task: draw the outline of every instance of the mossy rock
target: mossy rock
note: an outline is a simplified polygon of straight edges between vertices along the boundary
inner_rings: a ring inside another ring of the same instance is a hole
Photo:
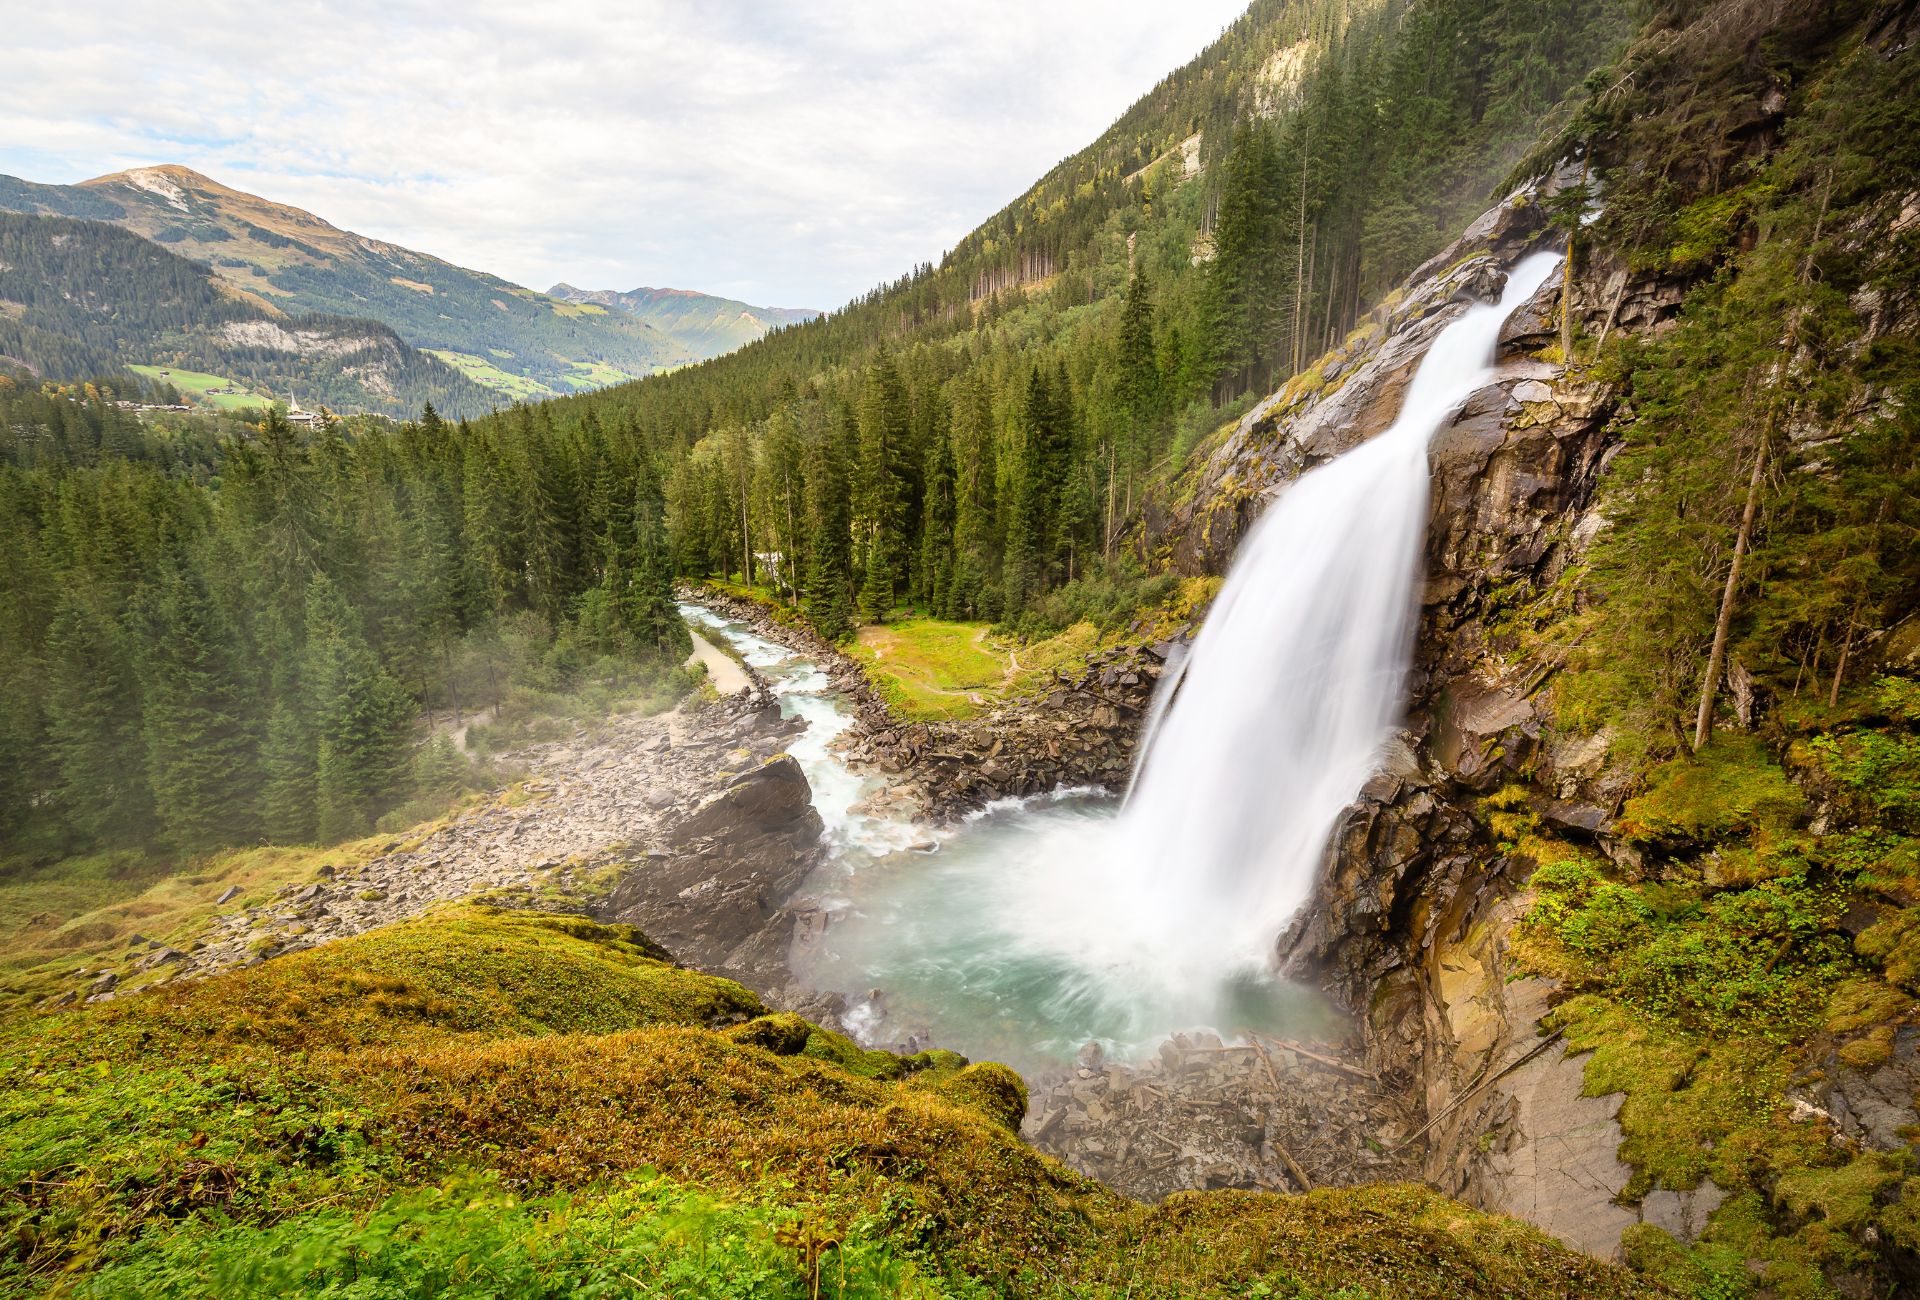
[[[1784,830],[1805,812],[1805,796],[1759,742],[1751,737],[1726,737],[1715,741],[1699,753],[1672,759],[1653,770],[1641,795],[1627,801],[1617,825],[1621,834],[1634,842],[1677,848],[1705,846],[1764,830]]]
[[[984,1114],[1011,1133],[1018,1133],[1027,1113],[1029,1095],[1025,1083],[1018,1074],[1004,1065],[989,1062],[969,1065],[952,1075],[931,1084],[931,1088],[939,1095]]]
[[[778,1056],[792,1056],[802,1053],[816,1028],[797,1014],[789,1013],[777,1013],[760,1017],[726,1030],[727,1036],[736,1042],[762,1048]]]

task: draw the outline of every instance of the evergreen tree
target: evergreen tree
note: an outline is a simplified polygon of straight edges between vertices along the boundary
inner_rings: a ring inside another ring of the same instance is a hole
[[[665,663],[681,663],[692,651],[692,639],[678,608],[666,534],[664,496],[650,458],[643,456],[637,476],[632,513],[634,537],[627,602],[626,615],[633,629],[637,651],[643,658]]]
[[[235,654],[237,638],[196,572],[187,566],[149,596],[142,611],[147,637],[141,664],[142,718],[149,786],[166,840],[181,851],[202,852],[251,839],[257,829],[258,766],[257,739],[246,690]]]
[[[843,421],[832,421],[810,448],[806,488],[810,524],[803,606],[809,620],[821,635],[832,641],[842,638],[852,629],[852,589],[850,484],[846,470],[852,443]]]
[[[83,597],[67,593],[49,630],[45,703],[50,748],[59,772],[59,802],[70,825],[91,841],[106,843],[138,842],[151,830],[154,812],[141,743],[141,707],[130,649],[119,626]]]
[[[413,706],[404,689],[381,668],[355,624],[352,612],[330,581],[318,576],[310,589],[306,616],[308,639],[303,676],[317,744],[315,766],[317,825],[321,839],[336,840],[366,833],[376,815],[404,792],[402,782],[407,769]]]
[[[263,777],[262,816],[264,833],[275,843],[294,844],[312,842],[318,829],[317,737],[303,709],[280,700],[269,715],[261,755]]]
[[[907,547],[909,400],[892,355],[883,349],[867,367],[858,413],[861,468],[859,530],[862,540],[862,580],[858,599],[863,616],[870,622],[880,621],[891,610],[912,554]]]
[[[927,609],[937,616],[949,616],[952,608],[952,587],[954,532],[954,466],[950,440],[943,435],[935,438],[929,450],[926,470],[917,583],[919,593]]]

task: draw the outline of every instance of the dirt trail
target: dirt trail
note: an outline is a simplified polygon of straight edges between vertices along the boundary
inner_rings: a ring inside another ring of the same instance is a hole
[[[697,662],[705,664],[711,681],[720,695],[730,695],[749,689],[751,682],[739,663],[698,632],[691,630],[694,650],[687,662],[689,666]]]

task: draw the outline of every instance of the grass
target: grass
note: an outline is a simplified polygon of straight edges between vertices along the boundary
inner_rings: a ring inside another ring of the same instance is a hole
[[[910,616],[889,623],[862,627],[847,652],[862,665],[880,693],[902,716],[919,721],[971,717],[1001,700],[1012,666],[1007,656],[988,639],[988,625]]]
[[[424,349],[429,353],[457,369],[468,378],[489,388],[503,393],[515,400],[533,400],[557,395],[553,389],[531,378],[502,370],[486,359],[472,354],[446,349]]]
[[[1090,655],[1115,644],[1152,643],[1198,622],[1220,588],[1221,578],[1207,577],[1158,582],[1147,588],[1161,598],[1144,608],[1125,603],[1103,611],[1104,624],[1070,615],[1059,629],[1021,641],[1010,630],[979,622],[944,620],[905,610],[886,623],[863,625],[842,649],[861,666],[875,691],[896,715],[907,721],[959,720],[978,716],[1009,701],[1051,689],[1057,673],[1076,676]],[[803,623],[802,613],[767,588],[747,586],[731,578],[704,580],[706,588],[760,605],[777,623]]]
[[[99,853],[47,863],[16,860],[0,864],[0,1009],[16,1007],[72,985],[64,976],[79,966],[95,971],[119,968],[135,935],[185,948],[216,913],[258,903],[286,884],[309,881],[321,864],[343,865],[374,856],[390,837],[328,847],[261,847],[233,850],[195,859],[127,851]],[[243,892],[223,908],[214,901],[233,885]]]
[[[1027,1099],[1013,1072],[936,1052],[906,1059],[864,1051],[791,1016],[772,1015],[740,985],[671,966],[631,928],[465,906],[236,972],[67,1013],[26,1015],[0,1025],[0,1295],[549,1295],[1325,1297],[1651,1296],[1653,1289],[1515,1222],[1478,1214],[1421,1187],[1383,1186],[1288,1197],[1243,1193],[1187,1194],[1154,1209],[1129,1202],[1022,1145],[1014,1132]]]
[[[223,411],[261,408],[272,404],[274,399],[250,392],[230,393],[211,391],[233,387],[235,383],[223,377],[179,368],[148,365],[128,365],[127,369],[148,379],[172,384],[190,403],[208,405]]]
[[[571,361],[568,364],[572,372],[567,381],[577,388],[587,389],[611,386],[641,377],[606,363]]]

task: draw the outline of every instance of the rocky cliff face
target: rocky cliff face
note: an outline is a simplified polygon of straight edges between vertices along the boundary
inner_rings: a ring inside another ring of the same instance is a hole
[[[1424,1176],[1467,1200],[1521,1214],[1594,1253],[1613,1254],[1622,1229],[1646,1215],[1685,1236],[1712,1207],[1652,1197],[1640,1211],[1613,1205],[1629,1171],[1618,1159],[1617,1101],[1581,1097],[1581,1065],[1536,1031],[1551,991],[1538,981],[1509,982],[1503,946],[1532,863],[1503,855],[1475,814],[1485,794],[1521,782],[1542,819],[1571,837],[1602,833],[1624,794],[1621,775],[1604,767],[1605,742],[1559,736],[1539,691],[1554,665],[1516,661],[1500,616],[1514,596],[1550,585],[1599,530],[1593,493],[1617,442],[1609,427],[1616,396],[1603,386],[1570,378],[1551,360],[1563,285],[1556,275],[1504,327],[1498,374],[1436,435],[1424,605],[1407,724],[1330,844],[1315,900],[1279,947],[1286,966],[1324,984],[1363,1017],[1369,1069],[1400,1087],[1425,1118],[1412,1141],[1424,1151]],[[1153,525],[1149,541],[1185,573],[1220,572],[1260,509],[1297,477],[1386,427],[1431,339],[1471,300],[1491,296],[1519,256],[1552,242],[1541,202],[1565,176],[1498,204],[1388,299],[1325,362],[1260,403],[1222,441]],[[1679,306],[1681,287],[1601,263],[1584,268],[1573,306],[1590,328],[1658,330]]]

